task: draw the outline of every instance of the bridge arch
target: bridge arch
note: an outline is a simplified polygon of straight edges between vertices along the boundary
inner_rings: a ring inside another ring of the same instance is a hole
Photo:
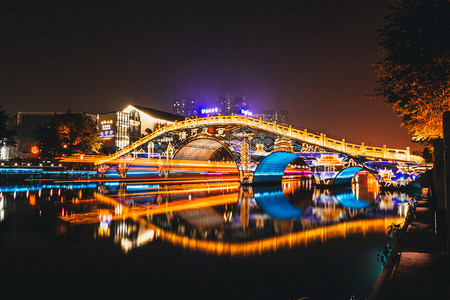
[[[353,166],[355,167],[349,167],[345,169],[344,169],[336,175],[332,182],[332,185],[350,185],[355,175],[360,171],[364,169],[364,168],[357,166]]]
[[[298,156],[289,152],[280,151],[276,152],[273,152],[263,159],[260,162],[257,166],[255,171],[253,175],[253,179],[252,183],[256,184],[260,183],[271,182],[281,182],[286,168],[292,161],[298,158]]]
[[[115,167],[112,166],[108,168],[104,173],[104,177],[111,178],[119,178],[119,173]]]
[[[229,145],[224,142],[212,137],[197,137],[199,138],[192,139],[183,144],[174,154],[173,159],[184,160],[189,160],[208,161],[213,154],[218,150],[223,147],[224,147],[234,160],[237,165],[237,163],[231,150]]]
[[[379,182],[377,178],[365,168],[364,167],[356,166],[352,166],[354,167],[349,167],[345,169],[344,169],[336,175],[332,181],[332,185],[337,186],[350,186],[352,183],[353,178],[360,172],[362,171],[366,171],[373,179],[374,180],[379,184]]]

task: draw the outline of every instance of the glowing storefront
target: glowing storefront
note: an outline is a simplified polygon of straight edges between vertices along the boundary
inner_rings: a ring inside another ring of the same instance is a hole
[[[149,133],[156,129],[160,125],[170,124],[177,120],[184,120],[184,117],[169,113],[153,109],[135,105],[129,105],[124,110],[107,113],[97,114],[97,121],[100,137],[103,141],[105,146],[121,149],[140,138],[140,137]]]

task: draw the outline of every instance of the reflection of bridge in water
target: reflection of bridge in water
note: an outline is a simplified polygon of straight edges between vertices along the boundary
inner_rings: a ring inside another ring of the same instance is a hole
[[[414,180],[420,173],[415,166],[424,160],[420,157],[411,155],[409,147],[405,150],[370,146],[363,144],[352,144],[342,140],[329,139],[325,134],[313,134],[305,130],[300,130],[244,116],[231,115],[189,119],[162,127],[112,155],[101,157],[84,157],[84,161],[91,161],[98,165],[104,165],[100,169],[109,174],[115,173],[121,178],[133,176],[131,165],[140,166],[151,165],[155,167],[153,172],[160,175],[175,170],[177,164],[187,166],[189,161],[197,163],[200,168],[208,168],[207,164],[216,163],[215,167],[222,172],[238,172],[241,183],[280,182],[287,167],[292,164],[308,166],[319,184],[348,184],[357,173],[364,169],[369,170],[376,175],[378,181],[387,182],[396,181],[395,173],[399,167],[403,170],[401,180],[406,182]],[[383,165],[370,163],[374,160],[395,162],[391,169],[387,163]],[[233,167],[213,161],[226,158],[233,163]],[[393,170],[390,174],[387,170]],[[112,165],[113,169],[108,170]]]
[[[110,215],[106,220],[115,222],[115,237],[126,251],[145,244],[155,239],[160,239],[182,247],[222,255],[250,255],[283,248],[315,243],[337,238],[345,238],[351,235],[365,235],[369,233],[387,233],[389,224],[403,222],[406,210],[402,207],[407,206],[407,198],[400,199],[397,194],[381,197],[360,199],[350,190],[336,193],[330,190],[321,190],[315,189],[308,203],[296,203],[288,200],[290,189],[283,190],[280,186],[270,188],[256,187],[238,187],[237,183],[226,186],[215,185],[208,187],[202,186],[197,189],[183,190],[195,198],[191,199],[184,197],[169,200],[158,197],[162,195],[178,197],[179,187],[172,190],[158,189],[148,192],[140,190],[128,189],[126,184],[122,183],[115,189],[106,190],[95,194],[95,200],[112,208],[100,211],[103,216]],[[97,210],[93,213],[66,215],[63,219],[74,224],[102,223],[102,218]],[[241,234],[260,231],[273,232],[256,240],[242,239]],[[223,233],[224,227],[232,233]],[[371,215],[371,219],[359,219]],[[209,191],[202,195],[194,194]],[[396,202],[391,201],[397,197]],[[193,229],[196,234],[192,235]]]

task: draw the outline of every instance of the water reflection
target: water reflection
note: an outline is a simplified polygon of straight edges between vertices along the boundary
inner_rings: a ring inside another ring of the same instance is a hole
[[[69,227],[87,225],[94,227],[92,235],[95,239],[111,239],[126,252],[156,240],[161,240],[186,248],[218,254],[237,255],[250,255],[283,248],[324,242],[329,239],[346,238],[350,235],[364,235],[369,232],[380,232],[386,234],[388,225],[403,222],[408,206],[415,196],[401,192],[380,192],[378,187],[363,184],[366,179],[354,182],[351,188],[335,189],[320,189],[313,186],[310,179],[284,181],[281,185],[271,186],[240,187],[238,183],[222,183],[218,182],[190,185],[105,182],[90,186],[32,186],[29,190],[24,187],[12,188],[0,193],[0,222],[4,222],[17,203],[16,196],[24,198],[29,208],[38,213],[42,222],[48,222],[49,216],[58,216],[54,231],[59,237],[67,234]]]
[[[303,214],[303,210],[297,208],[290,203],[285,196],[281,185],[277,186],[257,186],[253,188],[253,196],[256,202],[261,209],[269,216],[274,219],[281,220],[288,220],[296,218],[300,218]]]

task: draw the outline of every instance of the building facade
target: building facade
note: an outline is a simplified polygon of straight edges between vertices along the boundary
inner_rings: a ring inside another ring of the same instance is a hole
[[[102,140],[105,147],[112,147],[116,149],[121,149],[140,138],[141,123],[140,122],[140,114],[135,112],[129,112],[118,111],[114,112],[97,114],[97,124],[100,138]]]
[[[122,149],[127,146],[136,141],[141,137],[153,131],[159,127],[178,121],[184,120],[184,116],[177,115],[153,109],[135,105],[129,105],[124,110],[98,114],[97,119],[98,128],[100,137],[106,147],[112,147],[116,149]]]
[[[218,100],[218,113],[223,114],[221,115],[242,114],[242,110],[248,111],[248,107],[245,96],[234,96],[233,94],[229,93],[225,96],[219,97]]]
[[[194,118],[199,115],[198,114],[198,105],[196,100],[194,99],[185,98],[182,98],[174,100],[173,105],[173,114],[186,117],[189,118]]]

